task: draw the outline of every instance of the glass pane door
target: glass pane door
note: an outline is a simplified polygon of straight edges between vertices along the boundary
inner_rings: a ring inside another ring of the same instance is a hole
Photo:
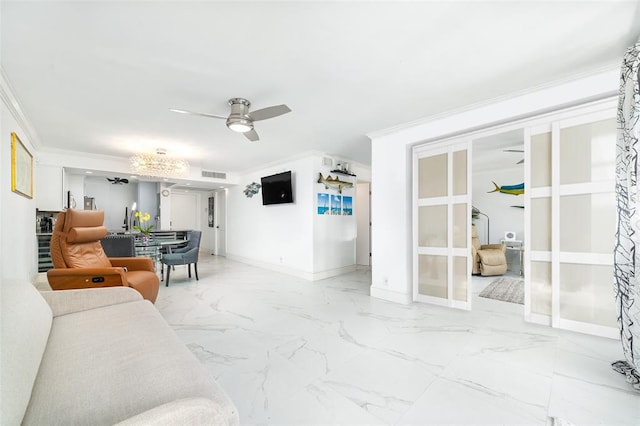
[[[587,121],[581,119],[562,121],[558,126],[558,187],[557,219],[558,233],[556,242],[558,249],[557,288],[554,294],[553,326],[604,335],[615,334],[617,319],[612,291],[614,237],[616,228],[615,169],[616,156],[616,119],[612,117]]]
[[[615,175],[616,159],[616,129],[615,108],[595,107],[591,111],[580,114],[569,113],[556,120],[534,126],[525,130],[525,232],[529,237],[525,243],[525,319],[529,321],[596,335],[615,337],[617,332],[613,285],[613,256],[616,225]]]
[[[458,142],[436,147],[422,147],[414,149],[414,300],[466,309],[470,309],[471,296],[470,285],[470,238],[470,196],[468,192],[470,186],[470,142]]]
[[[552,138],[551,125],[543,125],[539,127],[525,130],[525,197],[525,232],[526,236],[524,252],[525,256],[525,320],[547,325],[551,325],[552,305],[552,155]]]

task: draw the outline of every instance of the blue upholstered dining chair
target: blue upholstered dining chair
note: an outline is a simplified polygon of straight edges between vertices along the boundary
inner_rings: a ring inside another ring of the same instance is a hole
[[[200,242],[201,238],[201,231],[190,231],[188,234],[188,244],[182,248],[175,249],[169,254],[162,255],[162,264],[167,266],[166,281],[166,285],[168,288],[169,283],[171,267],[177,265],[187,265],[189,278],[191,278],[191,264],[193,264],[195,273],[196,280],[199,280],[198,275],[197,266]]]

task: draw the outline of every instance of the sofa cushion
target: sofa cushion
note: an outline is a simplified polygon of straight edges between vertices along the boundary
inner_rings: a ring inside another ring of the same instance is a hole
[[[9,281],[5,280],[0,284],[1,292],[0,321],[1,325],[0,360],[0,425],[16,425],[20,424],[27,408],[41,360],[46,347],[52,322],[52,311],[33,285],[26,281]]]
[[[147,301],[137,301],[64,315],[54,318],[50,336],[24,420],[24,424],[113,424],[178,399],[202,397],[211,399],[225,411],[230,423],[237,423],[237,414],[232,403],[203,367],[169,327],[152,304]]]

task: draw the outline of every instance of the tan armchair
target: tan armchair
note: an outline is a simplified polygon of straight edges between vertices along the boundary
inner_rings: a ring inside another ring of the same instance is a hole
[[[159,289],[159,280],[156,274],[152,260],[145,257],[117,257],[107,258],[99,240],[105,237],[107,230],[103,225],[105,212],[97,210],[78,210],[70,209],[58,214],[50,243],[50,247],[54,268],[47,272],[47,277],[52,290],[60,290],[120,286],[126,286],[134,288],[146,299],[154,303]]]
[[[473,274],[479,274],[483,276],[500,275],[504,274],[507,269],[507,264],[505,252],[506,248],[503,244],[492,244],[482,245],[480,242],[475,225],[472,225],[472,252]]]

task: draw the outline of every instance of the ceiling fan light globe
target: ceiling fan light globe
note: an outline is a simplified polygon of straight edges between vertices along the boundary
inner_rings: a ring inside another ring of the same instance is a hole
[[[244,120],[239,120],[237,121],[228,121],[227,124],[228,128],[232,130],[233,131],[240,133],[245,133],[250,131],[254,128],[251,122]]]

